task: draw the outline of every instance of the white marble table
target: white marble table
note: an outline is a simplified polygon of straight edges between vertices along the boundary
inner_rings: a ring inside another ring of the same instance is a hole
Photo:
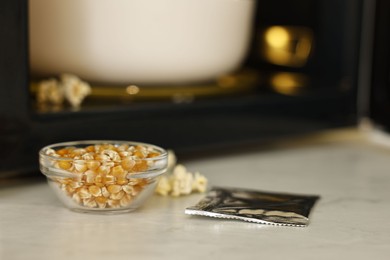
[[[198,170],[209,178],[212,185],[242,187],[262,190],[317,194],[322,196],[311,213],[311,221],[308,227],[281,227],[184,215],[184,208],[197,202],[203,195],[198,194],[180,198],[173,198],[154,196],[138,211],[120,215],[94,215],[70,212],[63,207],[44,181],[0,188],[0,260],[25,259],[162,259],[352,259],[389,259],[390,249],[390,149],[368,143],[352,132],[353,139],[350,133],[317,139],[302,140],[255,151],[186,162],[186,166],[191,170]]]

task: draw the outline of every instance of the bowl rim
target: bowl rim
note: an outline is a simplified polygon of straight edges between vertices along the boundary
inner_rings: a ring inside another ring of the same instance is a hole
[[[44,152],[49,149],[53,149],[56,147],[67,147],[84,145],[107,144],[117,145],[124,144],[133,145],[131,146],[141,145],[146,147],[150,147],[155,150],[156,150],[162,153],[158,156],[147,158],[142,158],[142,160],[149,161],[155,161],[166,160],[165,166],[158,169],[144,171],[132,173],[129,178],[143,178],[154,177],[162,174],[167,171],[168,158],[168,154],[167,150],[159,146],[153,144],[142,142],[131,141],[121,140],[115,140],[103,139],[99,140],[80,140],[63,142],[55,143],[45,146],[39,150],[39,157],[42,158],[52,159],[54,161],[72,161],[75,159],[66,157],[56,156],[49,155]],[[55,177],[63,177],[78,178],[82,175],[60,169],[52,169],[52,172],[50,174],[45,171],[42,171],[42,166],[44,165],[40,162],[41,172],[48,177],[52,176]]]

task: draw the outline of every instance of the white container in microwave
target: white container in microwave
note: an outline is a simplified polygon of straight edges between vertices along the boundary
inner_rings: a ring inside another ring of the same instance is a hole
[[[90,82],[109,84],[177,84],[207,81],[238,69],[245,58],[249,45],[255,0],[90,0],[29,0],[30,56],[30,68],[33,75],[48,76],[64,73],[72,73]]]

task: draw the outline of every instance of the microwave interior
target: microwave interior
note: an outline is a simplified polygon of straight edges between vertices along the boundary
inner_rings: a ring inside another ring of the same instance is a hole
[[[365,1],[332,0],[256,1],[251,21],[250,38],[245,58],[238,69],[203,82],[177,84],[147,84],[131,83],[112,85],[89,81],[90,92],[77,108],[66,102],[60,104],[39,100],[40,84],[49,78],[61,81],[60,75],[37,75],[31,69],[31,16],[30,11],[34,1],[20,0],[3,0],[0,4],[0,117],[1,121],[0,132],[1,156],[4,162],[0,167],[0,177],[32,173],[38,169],[38,150],[46,145],[59,142],[78,140],[128,140],[151,143],[174,150],[180,159],[237,150],[292,136],[301,135],[327,129],[356,125],[358,109],[359,62],[361,57],[362,31],[364,25]]]

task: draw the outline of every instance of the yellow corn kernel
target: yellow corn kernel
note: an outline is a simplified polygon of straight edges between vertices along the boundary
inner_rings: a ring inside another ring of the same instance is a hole
[[[124,178],[126,175],[126,171],[121,167],[123,166],[117,165],[119,166],[114,166],[111,170],[111,174],[116,177],[119,178]]]
[[[138,185],[142,183],[143,183],[143,179],[139,178],[130,178],[129,180],[129,184],[135,186],[133,185]]]
[[[142,172],[147,170],[148,168],[147,162],[144,160],[138,160],[134,166],[132,170],[134,172]]]
[[[70,184],[72,181],[72,179],[70,178],[57,178],[56,181],[62,184]]]
[[[123,207],[125,207],[131,204],[132,200],[132,196],[131,196],[127,194],[125,194],[120,200],[120,205]]]
[[[130,178],[129,180],[129,184],[134,185],[138,185],[143,186],[147,184],[148,184],[148,180],[147,179],[135,178]]]
[[[107,176],[103,176],[103,180],[102,182],[106,185],[108,185],[115,184],[116,178],[112,175],[105,175]]]
[[[72,167],[72,163],[69,161],[60,160],[58,163],[59,168],[64,169],[62,170],[67,170],[71,168]]]
[[[100,197],[96,197],[95,200],[99,208],[105,208],[107,203],[107,198],[106,198],[102,196],[98,196]]]
[[[94,151],[95,153],[99,153],[101,150],[101,145],[97,144],[95,145],[94,146]]]
[[[97,174],[99,175],[96,175],[94,180],[95,184],[99,183],[103,183],[103,176],[101,174]]]
[[[131,195],[135,197],[136,196],[142,191],[143,187],[143,186],[136,185],[134,186],[133,187],[133,191]]]
[[[123,159],[131,155],[131,153],[127,151],[120,151],[119,154],[122,159]]]
[[[72,157],[72,158],[76,156],[80,156],[86,153],[86,150],[82,148],[76,148],[78,149],[73,149],[70,153],[70,157]]]
[[[109,193],[106,187],[102,187],[101,189],[102,193],[103,196],[107,198],[111,195],[110,192]]]
[[[92,160],[94,160],[94,154],[89,152],[84,154],[81,156],[82,159],[87,161]]]
[[[128,194],[132,194],[134,192],[133,185],[123,185],[122,187],[123,191],[124,191]]]
[[[106,175],[110,173],[111,169],[109,166],[105,165],[101,165],[97,170],[98,173],[104,175]]]
[[[92,145],[88,146],[85,148],[86,151],[92,153],[90,152],[95,152],[95,147]]]
[[[100,162],[105,162],[110,160],[110,157],[104,154],[96,154],[95,156],[95,160],[99,161]]]
[[[122,187],[119,185],[111,185],[107,186],[108,193],[109,191],[111,194],[114,193],[119,193],[117,192],[121,191]]]
[[[121,159],[120,155],[115,151],[113,150],[103,150],[101,153],[101,155],[106,156],[108,156],[110,160],[114,161],[115,162],[119,162]]]
[[[100,187],[99,187],[95,185],[90,185],[92,186],[89,186],[88,190],[91,195],[95,197],[101,196],[102,193]]]
[[[148,154],[147,157],[150,158],[156,157],[160,155],[160,153],[156,152],[152,152]]]
[[[93,208],[97,207],[97,204],[94,198],[86,198],[88,199],[83,199],[83,205],[89,208]]]
[[[142,151],[138,150],[135,150],[134,152],[134,156],[137,156],[139,158],[144,158],[145,156],[145,155]]]
[[[71,187],[75,189],[81,187],[82,185],[82,183],[77,181],[71,181],[69,184]]]
[[[119,200],[125,195],[125,192],[122,190],[117,193],[111,193],[110,198],[110,199]]]
[[[88,168],[85,161],[83,160],[74,160],[74,166],[77,172],[81,173],[85,172]]]
[[[117,183],[119,185],[124,185],[128,184],[128,179],[126,178],[117,178],[116,184]]]
[[[118,200],[109,199],[108,198],[107,203],[110,208],[119,208],[120,206],[120,201]]]
[[[131,171],[135,165],[135,161],[130,157],[126,157],[122,160],[121,164],[124,170]]]
[[[62,148],[64,149],[60,149],[55,152],[61,156],[64,156],[68,154],[69,152],[70,151],[66,148]]]
[[[79,188],[77,192],[81,199],[86,199],[91,198],[91,194],[89,193],[88,188],[84,186],[84,187]]]
[[[120,152],[126,151],[129,147],[127,144],[123,144],[117,147],[117,151]]]
[[[96,160],[89,160],[86,162],[88,169],[89,169],[94,171],[98,169],[100,165],[100,162]]]
[[[90,184],[95,182],[95,178],[97,175],[97,173],[91,170],[87,170],[85,173],[85,181]]]
[[[111,144],[102,144],[101,147],[102,150],[114,150],[115,148],[115,146]]]
[[[65,185],[65,191],[66,191],[68,195],[72,195],[75,191],[75,188],[71,187],[71,185],[67,184],[69,185]]]

